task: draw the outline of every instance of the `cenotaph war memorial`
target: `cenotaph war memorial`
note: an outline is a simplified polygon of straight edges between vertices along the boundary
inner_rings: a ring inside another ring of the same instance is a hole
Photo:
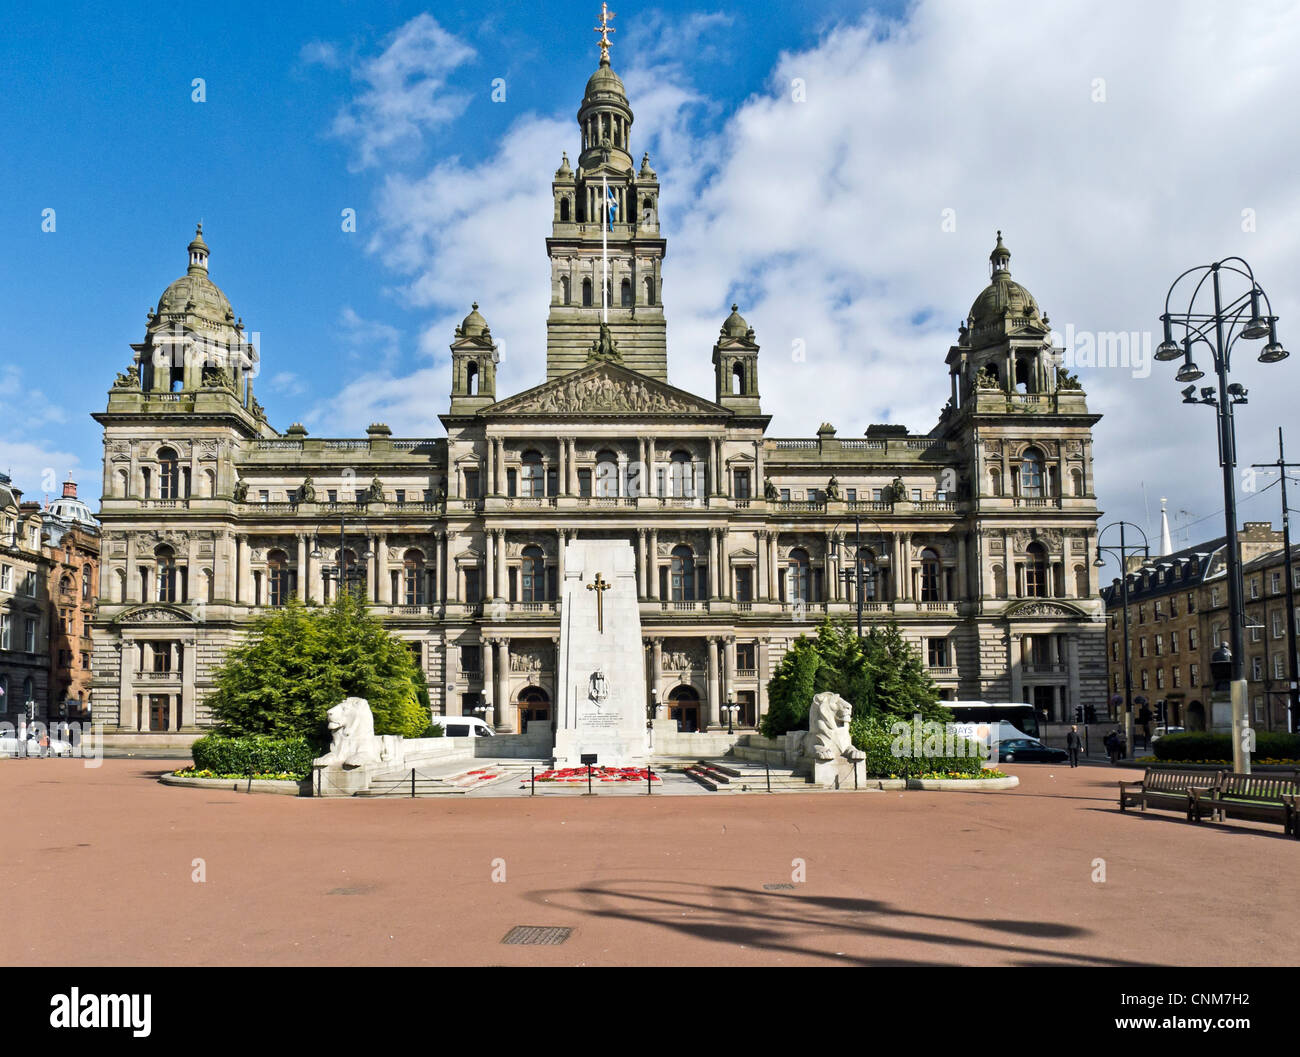
[[[554,757],[555,767],[580,766],[585,760],[604,766],[645,766],[648,760],[645,668],[636,579],[636,556],[630,542],[615,540],[575,540],[567,543],[561,592],[561,628],[557,666],[558,711]]]

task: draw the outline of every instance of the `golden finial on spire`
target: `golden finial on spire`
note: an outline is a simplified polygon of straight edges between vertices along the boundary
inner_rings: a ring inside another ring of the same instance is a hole
[[[615,13],[609,10],[606,3],[602,1],[602,8],[600,16],[600,24],[593,30],[602,35],[599,43],[601,50],[601,62],[604,66],[609,64],[609,49],[610,45],[609,34],[617,31],[608,24],[615,18]]]

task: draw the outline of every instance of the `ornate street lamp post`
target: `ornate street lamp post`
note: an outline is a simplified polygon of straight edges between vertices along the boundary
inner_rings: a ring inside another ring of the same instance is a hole
[[[1129,611],[1127,558],[1129,553],[1141,551],[1145,557],[1149,559],[1149,544],[1143,530],[1135,524],[1124,521],[1118,521],[1104,527],[1097,534],[1097,554],[1093,565],[1099,568],[1106,564],[1101,552],[1107,551],[1118,555],[1120,565],[1123,651],[1125,739],[1127,752],[1133,750],[1133,710],[1131,662],[1129,630]],[[1106,530],[1119,527],[1120,541],[1118,545],[1102,546],[1100,541]],[[1133,529],[1143,537],[1143,544],[1126,544],[1125,528]]]
[[[1235,498],[1235,431],[1233,407],[1247,402],[1247,390],[1239,383],[1229,383],[1232,350],[1238,340],[1269,339],[1257,358],[1264,363],[1277,363],[1290,355],[1277,339],[1276,320],[1267,296],[1245,260],[1236,256],[1186,270],[1174,281],[1167,294],[1162,322],[1165,334],[1153,357],[1160,361],[1184,360],[1175,376],[1177,382],[1194,383],[1205,375],[1192,358],[1195,345],[1203,345],[1210,350],[1218,386],[1198,389],[1193,383],[1182,390],[1183,403],[1214,406],[1218,430],[1219,457],[1223,478],[1231,666],[1230,683],[1234,764],[1236,771],[1249,771],[1249,756],[1243,744],[1244,728],[1250,722],[1246,710],[1247,684],[1244,675],[1244,633],[1245,621]],[[1184,312],[1170,311],[1175,291],[1186,280],[1192,290]],[[1225,277],[1239,292],[1225,303],[1223,285]],[[1182,337],[1175,342],[1173,327],[1180,327]]]
[[[360,565],[349,570],[347,561],[346,538],[346,519],[341,516],[339,538],[338,565],[322,567],[322,575],[325,581],[337,580],[340,592],[360,583],[366,579],[366,569]],[[311,552],[311,557],[315,560],[321,560],[324,556],[318,541]],[[367,546],[361,556],[363,561],[370,561],[374,556],[374,552]]]
[[[854,569],[840,569],[839,575],[845,586],[855,586],[857,635],[860,640],[863,634],[863,615],[865,586],[876,582],[876,570],[867,571],[860,557],[861,543],[860,516],[854,516],[855,527],[853,561]],[[832,558],[843,564],[844,557],[840,550],[840,540],[836,536],[832,542]],[[885,535],[878,524],[872,521],[881,536]],[[831,531],[832,537],[843,521],[835,525]]]

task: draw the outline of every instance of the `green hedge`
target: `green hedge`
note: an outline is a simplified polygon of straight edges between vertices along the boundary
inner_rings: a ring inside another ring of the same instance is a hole
[[[266,735],[228,737],[217,734],[210,734],[192,743],[192,755],[196,770],[214,772],[224,775],[254,776],[264,774],[290,774],[305,777],[311,773],[313,760],[321,752],[304,737],[278,738]]]
[[[867,719],[854,719],[850,725],[850,733],[854,746],[864,751],[867,777],[918,777],[937,772],[949,774],[954,773],[976,776],[982,773],[984,760],[978,753],[976,744],[954,737],[954,750],[959,753],[963,747],[971,751],[973,755],[897,755],[894,750],[897,737],[889,728]]]
[[[1233,759],[1232,745],[1229,734],[1197,731],[1167,734],[1154,742],[1152,752],[1160,761],[1229,761]],[[1255,733],[1256,744],[1252,757],[1286,760],[1300,760],[1300,735],[1277,732],[1259,731]]]

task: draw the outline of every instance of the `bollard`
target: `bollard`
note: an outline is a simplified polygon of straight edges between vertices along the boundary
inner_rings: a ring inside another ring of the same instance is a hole
[[[535,765],[530,766],[530,796],[535,796],[535,783],[536,779],[535,774]]]
[[[771,792],[770,777],[770,764],[765,753],[764,759],[765,767],[766,790],[769,794]]]
[[[647,764],[647,795],[652,795],[653,772],[651,767]]]
[[[414,768],[412,768],[411,775],[411,797],[416,798],[416,772]]]
[[[592,768],[589,763],[587,767],[588,773],[588,795],[592,795]]]

